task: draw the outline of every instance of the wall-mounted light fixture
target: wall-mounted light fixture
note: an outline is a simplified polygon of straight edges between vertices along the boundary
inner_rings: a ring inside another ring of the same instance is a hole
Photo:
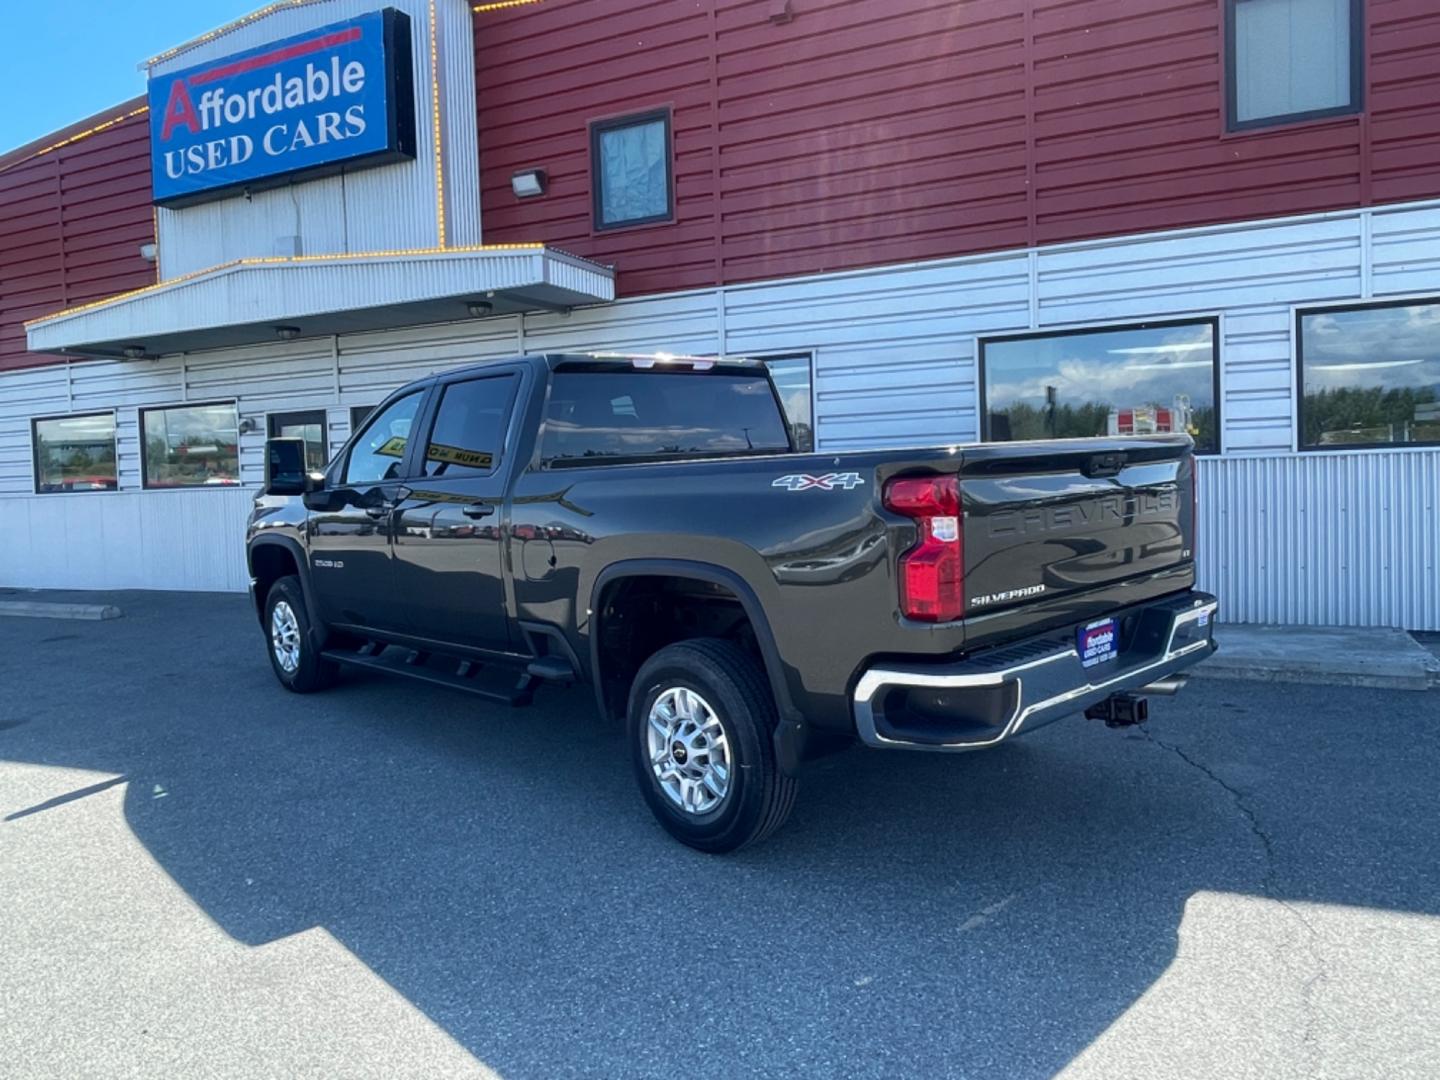
[[[255,432],[258,427],[257,421],[252,417],[245,417],[240,420],[238,427],[239,434],[249,434]]]
[[[140,257],[146,261],[153,263],[157,261],[158,255],[158,248],[154,242],[142,244],[139,249]]]
[[[512,174],[512,191],[517,198],[523,199],[541,196],[546,193],[548,182],[546,170],[537,168],[518,171]]]
[[[131,345],[126,347],[122,350],[123,354],[126,359],[137,360],[147,358],[147,353],[143,345]]]
[[[280,340],[289,341],[297,339],[301,334],[300,328],[292,326],[278,326],[274,328],[277,336]]]
[[[493,311],[493,304],[487,301],[481,301],[477,300],[468,302],[467,309],[470,315],[475,318],[482,318],[490,315]]]

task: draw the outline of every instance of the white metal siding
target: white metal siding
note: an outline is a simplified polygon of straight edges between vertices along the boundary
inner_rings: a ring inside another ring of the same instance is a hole
[[[1360,296],[1360,231],[1358,214],[1347,217],[1189,233],[1115,243],[1074,245],[1039,254],[1037,327],[1134,321],[1164,315],[1222,312],[1222,447],[1227,451],[1275,451],[1293,447],[1288,313],[1291,304]]]
[[[973,441],[977,431],[975,335],[1026,326],[1030,280],[1027,257],[1022,254],[965,260],[936,266],[881,270],[775,285],[727,289],[725,300],[726,352],[735,354],[813,350],[816,356],[816,429],[818,450],[838,450],[873,446]]]
[[[243,547],[245,523],[256,492],[251,488],[217,488],[140,493],[135,491],[89,495],[59,495],[25,498],[0,498],[7,529],[6,550],[0,565],[0,583],[15,587],[99,589],[135,588],[202,591],[244,591],[247,583]]]
[[[71,408],[65,366],[54,366],[10,373],[0,381],[0,436],[0,493],[31,493],[34,489],[30,418],[79,411]],[[0,544],[0,585],[5,584],[5,570],[12,561]]]
[[[1382,626],[1440,630],[1440,450],[1411,450],[1203,459],[1201,465],[1200,582],[1222,599],[1222,618],[1233,622],[1320,625]]]
[[[1371,260],[1371,278],[1365,296],[1401,295],[1427,291],[1440,291],[1440,205],[1423,208],[1395,210],[1378,209],[1370,213],[1372,255]]]
[[[237,542],[242,494],[210,491],[139,493],[138,405],[237,398],[242,417],[295,408],[327,408],[332,445],[348,436],[348,406],[370,405],[404,382],[434,370],[522,351],[606,350],[744,354],[807,351],[815,356],[817,440],[821,450],[970,441],[977,433],[975,342],[986,334],[1199,314],[1221,316],[1224,457],[1202,460],[1201,581],[1222,596],[1224,617],[1236,621],[1399,626],[1440,630],[1440,586],[1436,566],[1440,450],[1294,454],[1292,306],[1332,300],[1440,292],[1440,203],[1196,230],[633,299],[561,314],[532,314],[272,345],[150,362],[82,363],[0,376],[0,494],[0,515],[25,517],[33,542],[0,557],[0,585],[141,584],[176,588],[175,567],[185,567],[183,588],[243,586]],[[28,417],[112,406],[118,410],[122,495],[32,496]],[[260,479],[264,425],[241,439],[242,475],[248,483]],[[130,551],[102,558],[144,560],[92,569],[95,534]],[[143,515],[192,513],[199,518],[162,522]],[[198,521],[232,530],[227,537],[204,532]],[[57,509],[80,501],[100,509]]]

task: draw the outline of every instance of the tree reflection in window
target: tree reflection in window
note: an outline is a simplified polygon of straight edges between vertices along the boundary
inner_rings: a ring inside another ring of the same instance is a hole
[[[1301,395],[1301,447],[1308,448],[1341,446],[1440,443],[1440,300],[1324,309],[1298,313]]]
[[[144,486],[148,488],[173,488],[197,486],[234,486],[240,483],[237,407],[234,403],[181,406],[141,410],[141,423],[144,441]]]
[[[116,442],[116,426],[113,412],[34,420],[33,425],[37,493],[109,491],[117,489]]]
[[[1218,451],[1218,422],[1216,400],[1217,326],[1212,320],[1101,328],[990,339],[980,343],[985,405],[984,437],[991,441],[1180,433],[1189,433],[1202,453]]]

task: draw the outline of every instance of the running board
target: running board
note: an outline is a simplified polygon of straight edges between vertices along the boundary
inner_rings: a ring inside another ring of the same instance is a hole
[[[419,652],[397,646],[373,648],[377,643],[368,643],[358,650],[330,649],[322,653],[324,658],[343,665],[400,676],[464,692],[491,701],[515,707],[531,705],[538,680],[531,674],[520,672],[513,687],[497,686],[498,679],[492,678],[483,683],[477,677],[481,670],[491,666],[472,661]],[[495,674],[517,675],[514,668],[494,666]]]

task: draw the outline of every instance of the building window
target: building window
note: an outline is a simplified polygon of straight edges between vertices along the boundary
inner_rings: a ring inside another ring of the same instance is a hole
[[[1440,444],[1440,299],[1328,308],[1297,312],[1297,347],[1300,388],[1298,407],[1301,449],[1409,444]]]
[[[350,430],[352,434],[360,429],[374,412],[377,406],[371,405],[353,406],[349,408]]]
[[[32,426],[36,488],[37,493],[112,491],[118,488],[116,461],[116,424],[113,412],[40,419],[34,420]]]
[[[267,418],[268,438],[299,438],[304,440],[306,445],[306,470],[322,472],[328,461],[327,417],[324,409],[269,414]]]
[[[451,478],[491,474],[497,465],[516,384],[515,375],[507,374],[457,382],[445,386],[426,447],[424,470],[425,476]]]
[[[983,340],[980,345],[982,436],[989,441],[1176,433],[1192,434],[1198,452],[1218,452],[1218,323],[1212,319],[1032,334]]]
[[[759,358],[768,368],[779,395],[796,450],[802,452],[812,452],[815,446],[812,404],[812,359],[809,353]]]
[[[235,403],[221,403],[141,410],[143,474],[145,488],[176,488],[198,486],[233,486],[239,484],[238,436],[238,417]]]
[[[595,229],[600,230],[669,220],[673,216],[671,132],[671,120],[668,109],[641,115],[596,122],[591,125],[591,165]]]
[[[1361,0],[1226,0],[1228,126],[1231,131],[1356,112],[1361,108],[1363,20]]]

